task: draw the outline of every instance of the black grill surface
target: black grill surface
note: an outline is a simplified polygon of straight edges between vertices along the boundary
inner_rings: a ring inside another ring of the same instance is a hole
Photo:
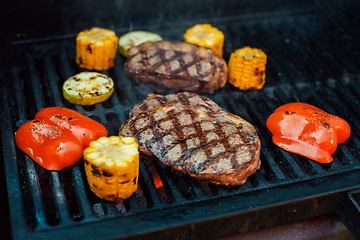
[[[351,1],[319,1],[302,6],[279,4],[279,9],[269,5],[269,11],[244,11],[240,14],[227,15],[224,8],[214,19],[204,14],[196,20],[184,17],[182,22],[150,19],[148,24],[134,18],[131,27],[115,27],[109,23],[103,27],[113,28],[119,36],[130,30],[149,30],[157,33],[167,40],[181,40],[184,32],[196,23],[209,22],[225,33],[224,57],[227,62],[230,54],[238,48],[246,46],[261,48],[268,56],[265,87],[261,90],[242,92],[229,84],[212,94],[204,94],[229,111],[242,117],[254,125],[259,133],[262,145],[261,154],[262,167],[241,186],[227,187],[201,183],[194,179],[176,173],[156,162],[140,161],[140,181],[141,190],[122,203],[114,203],[101,200],[91,192],[87,183],[82,160],[74,166],[60,171],[45,171],[15,146],[14,133],[20,125],[34,118],[37,111],[49,106],[62,106],[71,108],[105,125],[110,135],[117,135],[119,127],[128,118],[129,108],[155,90],[150,86],[136,83],[125,75],[123,66],[126,59],[118,55],[115,67],[103,72],[113,78],[115,83],[115,92],[107,102],[86,107],[70,104],[62,96],[62,84],[68,78],[82,71],[75,62],[75,39],[77,31],[62,35],[52,34],[48,37],[11,39],[2,51],[0,71],[1,87],[1,126],[2,176],[4,197],[3,201],[4,211],[3,237],[17,239],[210,239],[217,238],[326,214],[334,214],[342,219],[354,236],[359,238],[359,194],[356,190],[360,188],[360,44],[359,11]],[[267,117],[280,105],[296,101],[309,103],[349,121],[352,133],[348,141],[338,147],[331,164],[321,164],[283,150],[274,145],[265,124]],[[157,174],[162,181],[163,187],[156,189],[154,179]],[[216,1],[209,1],[217,6],[222,4]],[[165,12],[164,17],[171,19]]]

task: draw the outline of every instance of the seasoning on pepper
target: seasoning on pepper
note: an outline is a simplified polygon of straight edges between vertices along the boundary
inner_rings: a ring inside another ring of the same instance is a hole
[[[323,163],[330,163],[333,159],[331,155],[336,151],[338,144],[345,142],[350,136],[351,130],[349,124],[343,119],[334,115],[332,115],[314,106],[304,103],[295,102],[283,105],[276,109],[273,114],[271,114],[267,120],[266,125],[269,130],[273,135],[272,139],[277,146],[291,152],[296,153],[318,162]]]
[[[61,107],[50,107],[43,109],[36,114],[34,119],[25,123],[19,128],[15,134],[15,140],[18,147],[36,162],[47,170],[59,170],[73,165],[82,158],[83,149],[89,146],[90,142],[108,134],[106,128],[101,124],[73,110]]]

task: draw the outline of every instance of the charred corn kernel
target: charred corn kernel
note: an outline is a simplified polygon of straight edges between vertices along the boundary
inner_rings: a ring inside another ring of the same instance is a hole
[[[76,61],[81,68],[85,68],[89,70],[93,70],[94,69],[99,71],[106,70],[114,66],[114,63],[117,51],[117,46],[118,38],[115,33],[115,32],[107,29],[97,28],[96,27],[89,30],[85,30],[81,32],[77,35],[76,42]]]
[[[110,201],[114,201],[128,198],[136,191],[138,186],[139,166],[139,155],[138,146],[133,137],[128,137],[113,136],[109,137],[102,137],[97,140],[90,143],[89,147],[83,151],[85,170],[90,188],[98,197]]]
[[[265,73],[267,58],[266,54],[261,50],[256,48],[252,48],[248,46],[237,50],[231,54],[228,64],[229,74],[228,78],[228,82],[242,90],[254,89],[258,90],[262,88],[265,83]]]
[[[214,53],[221,57],[222,57],[223,53],[224,35],[221,31],[211,25],[206,23],[207,24],[198,24],[188,29],[184,35],[184,37],[185,41],[191,43],[195,44],[212,49]]]
[[[155,33],[143,31],[133,31],[122,35],[119,39],[119,53],[126,57],[128,56],[128,49],[129,49],[134,46],[138,46],[142,44],[142,43],[149,42],[161,41],[162,40],[161,36]]]
[[[74,104],[83,105],[92,105],[107,100],[111,96],[114,91],[114,84],[113,80],[109,77],[103,74],[96,72],[83,72],[71,77],[64,82],[63,87],[63,95],[65,99]]]

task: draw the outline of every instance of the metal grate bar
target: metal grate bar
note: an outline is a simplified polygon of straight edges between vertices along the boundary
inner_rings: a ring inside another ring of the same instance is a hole
[[[50,55],[48,55],[44,58],[44,62],[43,63],[45,66],[44,72],[46,77],[47,83],[49,87],[49,91],[50,91],[53,102],[52,106],[61,106],[62,104],[62,100],[63,98],[61,94],[60,95],[61,91],[59,88],[59,86],[56,81],[58,78],[57,74],[55,70],[54,64]]]
[[[153,206],[153,208],[156,208],[162,205],[162,201],[160,195],[158,194],[152,179],[151,175],[148,171],[143,161],[140,161],[140,174],[143,180],[140,183],[142,188],[144,188],[143,184],[144,185],[145,184],[147,190],[150,198],[149,200],[150,200]],[[147,180],[148,181],[143,181],[145,180]]]
[[[43,108],[44,108],[44,100],[43,102],[44,97],[42,91],[40,91],[42,86],[42,85],[39,79],[38,73],[36,69],[35,62],[33,56],[27,52],[26,57],[29,68],[29,72],[31,81],[32,90],[34,95],[36,109],[36,113],[37,112]],[[29,116],[32,117],[34,116]]]
[[[78,198],[80,210],[84,217],[84,221],[91,221],[96,219],[93,215],[92,210],[92,206],[87,196],[87,194],[84,187],[85,185],[82,174],[78,165],[74,165],[72,168],[72,179],[73,185],[75,192],[77,200]]]
[[[36,172],[33,160],[31,159],[27,156],[25,156],[27,174],[28,176],[29,184],[33,200],[34,208],[34,213],[35,217],[37,220],[37,228],[42,229],[46,229],[49,225],[46,220],[46,216],[45,209],[43,204],[43,199],[40,187],[39,179]]]
[[[70,225],[72,224],[70,216],[69,207],[67,204],[66,199],[63,188],[61,185],[59,177],[59,172],[55,171],[52,171],[48,174],[50,174],[50,184],[52,188],[52,192],[56,208],[59,215],[59,218],[61,222],[61,225]]]

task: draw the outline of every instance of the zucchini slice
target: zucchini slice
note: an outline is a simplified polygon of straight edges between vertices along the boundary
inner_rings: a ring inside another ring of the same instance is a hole
[[[119,47],[119,53],[126,57],[128,56],[128,49],[129,49],[134,46],[138,46],[146,42],[152,42],[161,41],[162,37],[159,35],[155,33],[143,31],[132,31],[121,36],[118,43]]]
[[[109,77],[103,74],[96,72],[83,72],[71,77],[64,82],[63,87],[63,95],[65,99],[74,104],[81,105],[91,105],[102,102],[108,99],[112,94],[114,90],[114,84],[113,80]]]

